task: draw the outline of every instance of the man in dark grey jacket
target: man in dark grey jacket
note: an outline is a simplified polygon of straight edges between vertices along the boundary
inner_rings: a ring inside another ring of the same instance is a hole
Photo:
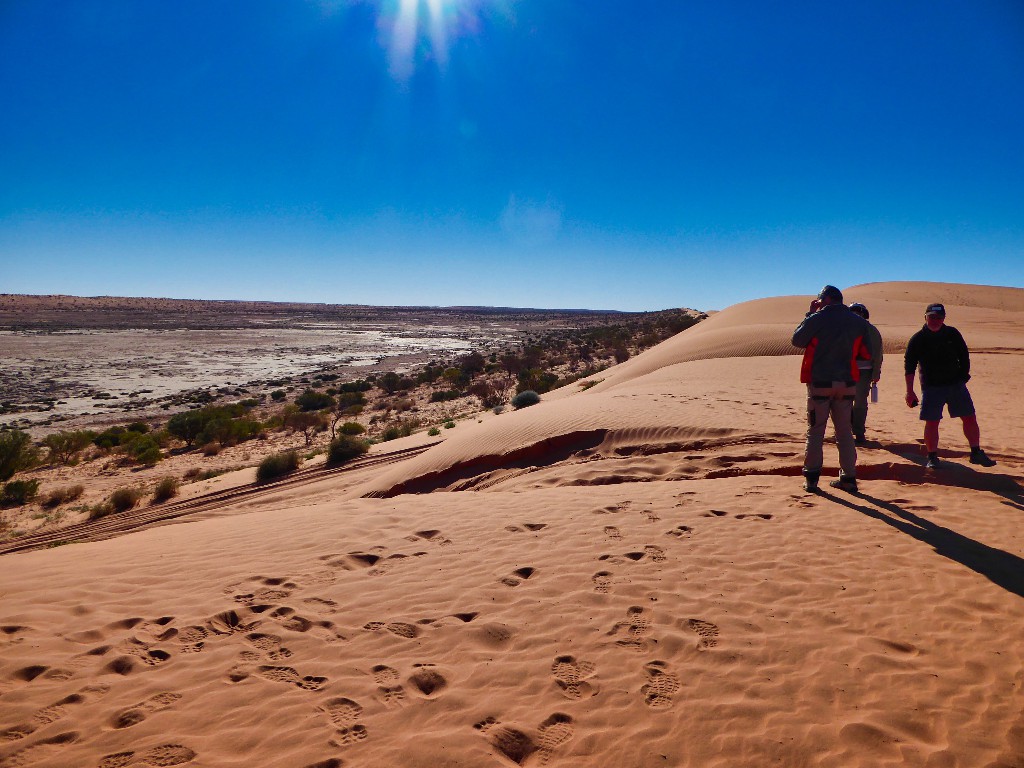
[[[842,490],[856,492],[856,448],[851,422],[852,408],[859,376],[858,359],[870,359],[872,351],[867,322],[844,305],[842,293],[834,286],[826,285],[810,306],[810,310],[793,334],[792,344],[805,350],[801,371],[801,381],[807,385],[808,397],[807,405],[808,423],[803,473],[806,491],[816,491],[823,462],[823,442],[828,420],[831,416],[838,446],[841,470],[840,477],[829,485]]]

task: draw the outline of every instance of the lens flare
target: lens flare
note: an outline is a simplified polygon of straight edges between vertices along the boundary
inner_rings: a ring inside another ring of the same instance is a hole
[[[390,0],[382,9],[382,19],[386,27],[390,28],[388,44],[388,62],[391,75],[402,82],[412,75],[420,61],[429,61],[443,71],[447,67],[450,43],[456,38],[479,30],[483,0]],[[492,1],[491,5],[506,4]]]

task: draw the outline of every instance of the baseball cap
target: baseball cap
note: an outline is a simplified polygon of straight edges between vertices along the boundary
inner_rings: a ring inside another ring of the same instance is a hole
[[[849,309],[860,315],[865,319],[869,319],[869,312],[866,306],[858,302],[854,302],[849,305]]]
[[[926,315],[931,314],[935,314],[944,316],[946,314],[945,309],[943,304],[939,303],[934,303],[929,305],[926,309]]]
[[[843,303],[843,296],[841,291],[833,285],[826,285],[819,291],[818,298],[828,298],[833,301],[839,303]]]

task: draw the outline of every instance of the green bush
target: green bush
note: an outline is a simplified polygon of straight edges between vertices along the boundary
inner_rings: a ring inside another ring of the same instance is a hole
[[[440,390],[432,393],[430,397],[430,402],[444,402],[460,398],[464,396],[459,390]]]
[[[514,409],[518,409],[531,406],[539,403],[541,399],[538,393],[532,390],[525,390],[516,395],[512,398],[511,403]]]
[[[293,451],[289,451],[281,453],[273,454],[264,459],[258,466],[256,476],[257,482],[266,482],[293,472],[300,466],[301,460],[297,452]]]
[[[346,422],[340,427],[339,432],[343,435],[347,435],[352,436],[362,434],[366,432],[366,428],[362,425],[356,422]]]
[[[330,408],[334,405],[334,399],[325,393],[311,389],[307,389],[300,395],[296,398],[295,403],[304,412],[318,411]]]
[[[52,508],[79,499],[84,492],[84,486],[80,484],[77,485],[54,489],[48,493],[42,502],[42,506],[46,508]]]
[[[152,503],[159,503],[167,500],[177,495],[180,484],[177,478],[168,476],[162,479],[155,487],[152,499]]]
[[[281,389],[275,389],[270,394],[271,399],[278,402],[284,400],[286,396],[286,392]]]
[[[150,430],[149,425],[143,422],[134,422],[129,424],[126,431],[135,432],[141,434],[147,434]]]
[[[10,481],[5,484],[0,492],[0,507],[7,507],[22,506],[32,501],[38,494],[39,480],[26,480]]]
[[[79,453],[91,444],[96,435],[93,431],[72,431],[53,433],[43,438],[42,443],[49,451],[49,460],[65,464],[70,464],[75,462]]]
[[[343,433],[329,444],[327,458],[327,465],[334,465],[342,464],[366,453],[370,446],[368,442]]]
[[[263,426],[260,422],[242,418],[247,410],[240,403],[223,406],[210,406],[197,410],[176,414],[168,421],[167,430],[173,436],[183,441],[190,448],[196,443],[203,444],[216,441],[226,444],[233,444],[254,438],[262,431]]]
[[[435,426],[436,427],[431,427],[428,431],[428,435],[434,437],[432,436],[436,436],[440,435],[440,430],[439,428]]]
[[[120,445],[122,437],[126,434],[127,430],[123,427],[119,426],[115,426],[107,429],[97,435],[93,439],[93,444],[105,451],[109,451]]]
[[[35,464],[37,459],[37,452],[33,446],[29,435],[19,430],[5,430],[0,432],[0,481],[5,481],[11,477],[17,472],[29,468]]]
[[[147,434],[131,433],[137,436],[124,446],[126,453],[139,463],[148,466],[152,466],[159,462],[163,458],[158,441],[153,435]]]
[[[456,425],[454,421],[450,420],[446,422],[443,425],[445,429],[451,429],[455,427]]]
[[[112,512],[119,513],[125,512],[135,507],[143,495],[141,490],[137,488],[122,488],[114,491],[109,498],[108,503]]]

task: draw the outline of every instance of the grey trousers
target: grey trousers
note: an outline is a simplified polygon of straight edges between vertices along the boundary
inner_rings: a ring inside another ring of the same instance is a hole
[[[855,478],[856,468],[857,455],[851,423],[852,408],[856,388],[841,382],[833,382],[832,387],[817,387],[808,385],[807,411],[808,415],[804,469],[804,474],[813,475],[819,474],[823,464],[823,443],[828,420],[831,416],[839,453],[841,476]]]
[[[865,434],[868,409],[868,401],[871,388],[870,371],[861,371],[861,377],[857,383],[854,401],[852,411],[852,430],[855,436]]]

